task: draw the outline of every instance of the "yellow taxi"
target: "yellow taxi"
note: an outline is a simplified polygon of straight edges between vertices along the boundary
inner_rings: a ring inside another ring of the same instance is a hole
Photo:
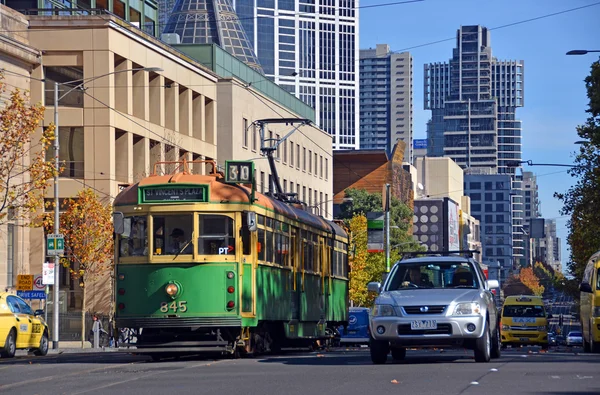
[[[0,357],[5,358],[10,358],[14,356],[17,349],[28,349],[34,352],[35,355],[42,356],[46,355],[48,351],[48,327],[45,321],[40,315],[34,313],[28,303],[18,296],[4,292],[0,292]],[[40,309],[35,313],[40,313]]]
[[[507,296],[502,309],[501,320],[501,342],[503,347],[510,345],[514,346],[525,345],[539,345],[544,349],[548,349],[548,319],[552,317],[551,315],[546,313],[542,298],[538,296],[527,295]]]

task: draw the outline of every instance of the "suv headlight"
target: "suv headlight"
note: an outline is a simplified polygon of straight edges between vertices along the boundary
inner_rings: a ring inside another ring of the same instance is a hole
[[[548,328],[544,325],[545,326],[539,326],[538,325],[537,330],[542,331],[546,331],[547,329]]]
[[[373,313],[372,311],[373,316],[395,316],[396,314],[394,307],[394,306],[390,305],[380,304],[375,304],[373,308]]]
[[[600,306],[593,308],[593,317],[600,317]]]
[[[510,326],[505,324],[502,324],[502,330],[504,331],[508,331],[510,328]]]
[[[458,303],[455,308],[454,311],[453,315],[475,315],[480,314],[481,311],[480,304],[475,302],[470,302],[466,303]]]

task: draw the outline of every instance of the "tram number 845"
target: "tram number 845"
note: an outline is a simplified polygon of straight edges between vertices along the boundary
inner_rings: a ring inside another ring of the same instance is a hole
[[[176,311],[183,312],[187,311],[187,301],[174,301],[170,303],[166,302],[162,302],[160,306],[160,311],[164,313],[168,313],[169,311],[178,312]]]

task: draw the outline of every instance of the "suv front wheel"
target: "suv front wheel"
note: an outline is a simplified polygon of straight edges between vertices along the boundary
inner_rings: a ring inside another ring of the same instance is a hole
[[[383,364],[387,361],[387,357],[390,350],[389,342],[385,341],[376,340],[371,338],[369,343],[371,360],[375,364]]]
[[[491,357],[491,337],[489,325],[487,320],[484,325],[484,333],[482,337],[476,340],[475,345],[474,353],[476,362],[489,362]]]

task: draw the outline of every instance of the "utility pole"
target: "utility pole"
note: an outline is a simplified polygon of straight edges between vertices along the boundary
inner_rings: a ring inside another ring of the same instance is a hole
[[[60,233],[59,228],[59,149],[59,130],[58,107],[59,96],[58,83],[55,81],[54,88],[54,123],[55,127],[54,136],[55,173],[54,182],[54,196],[55,200],[54,217],[54,234],[57,235]],[[58,254],[54,258],[55,262],[54,267],[53,304],[53,327],[52,331],[53,349],[59,349],[59,278],[60,258]]]
[[[386,273],[389,273],[390,269],[390,203],[390,189],[391,185],[387,182],[384,186],[382,197],[383,203],[384,216],[385,238],[385,251],[386,269]]]

